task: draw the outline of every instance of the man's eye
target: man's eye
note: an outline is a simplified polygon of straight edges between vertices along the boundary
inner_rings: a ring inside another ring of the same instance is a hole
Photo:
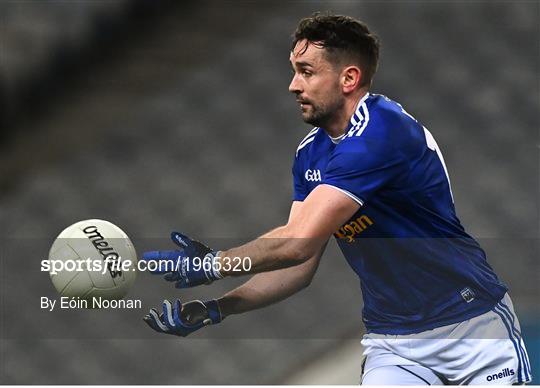
[[[308,77],[312,75],[312,73],[310,71],[304,70],[303,69],[302,74],[304,77]]]

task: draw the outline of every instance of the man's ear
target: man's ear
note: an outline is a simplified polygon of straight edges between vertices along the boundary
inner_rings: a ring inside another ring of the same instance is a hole
[[[341,81],[343,92],[347,94],[352,92],[359,87],[361,83],[362,73],[361,69],[356,66],[349,66],[343,69],[341,77]]]

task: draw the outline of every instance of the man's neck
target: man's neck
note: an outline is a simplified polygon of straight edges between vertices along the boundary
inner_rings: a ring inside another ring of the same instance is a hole
[[[369,91],[366,89],[361,89],[355,95],[347,98],[340,112],[336,112],[335,119],[334,121],[326,125],[324,129],[329,136],[333,138],[337,138],[343,135],[347,129],[351,118],[354,113],[359,102],[366,94]]]

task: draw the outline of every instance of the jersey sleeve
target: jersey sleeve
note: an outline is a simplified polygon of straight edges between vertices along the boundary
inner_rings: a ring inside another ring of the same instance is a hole
[[[296,155],[293,165],[292,169],[293,181],[293,201],[302,201],[306,198],[308,194],[308,190],[305,184],[305,180],[303,178],[303,173],[302,171],[300,157]]]
[[[333,186],[348,195],[357,202],[362,205],[383,186],[392,184],[394,180],[406,171],[406,164],[400,152],[396,150],[386,141],[375,139],[358,138],[349,140],[335,151],[327,166],[322,183]]]

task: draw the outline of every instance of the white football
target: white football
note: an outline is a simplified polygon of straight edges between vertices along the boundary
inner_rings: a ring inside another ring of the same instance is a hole
[[[135,249],[127,234],[114,224],[104,220],[92,219],[78,222],[64,229],[55,240],[49,252],[49,259],[51,266],[49,273],[54,286],[61,296],[89,300],[95,297],[107,300],[123,299],[136,279],[137,257]]]

